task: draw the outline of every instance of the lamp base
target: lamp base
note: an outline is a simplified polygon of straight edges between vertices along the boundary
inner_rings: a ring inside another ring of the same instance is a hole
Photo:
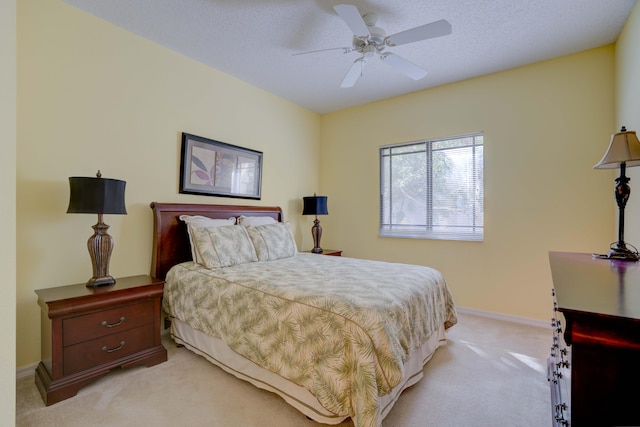
[[[114,244],[113,239],[107,232],[109,226],[103,222],[102,214],[98,214],[98,223],[91,227],[94,229],[94,233],[89,239],[87,243],[88,250],[91,258],[93,271],[93,276],[86,284],[87,287],[95,287],[115,284],[115,279],[109,273],[109,263]]]
[[[323,250],[320,246],[320,242],[322,234],[322,228],[319,221],[316,215],[316,219],[314,220],[314,224],[312,227],[312,235],[314,242],[314,246],[310,253],[313,253],[318,254],[323,252]]]
[[[625,242],[617,242],[615,247],[612,246],[607,254],[594,254],[593,256],[597,258],[616,260],[636,262],[640,260],[640,256],[638,252],[627,248]]]
[[[95,277],[90,278],[86,284],[87,287],[98,287],[103,286],[112,285],[116,283],[116,280],[111,276],[106,277],[97,278]]]

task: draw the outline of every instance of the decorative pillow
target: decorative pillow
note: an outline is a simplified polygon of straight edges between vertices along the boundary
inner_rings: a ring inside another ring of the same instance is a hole
[[[253,216],[249,217],[245,216],[239,216],[238,219],[238,224],[246,226],[257,226],[276,223],[278,222],[274,218],[266,216]]]
[[[277,223],[256,226],[246,227],[247,231],[255,249],[259,261],[268,261],[295,256],[297,252],[297,248],[292,234],[290,230],[289,223]]]
[[[245,227],[230,225],[224,226],[194,228],[194,241],[198,252],[202,260],[202,265],[209,269],[214,268],[223,267],[250,262],[254,262],[258,260],[255,250],[252,244]]]
[[[186,223],[190,243],[192,258],[195,262],[202,265],[203,263],[196,249],[192,235],[193,235],[193,229],[195,228],[223,226],[236,224],[235,216],[228,219],[214,219],[203,216],[196,216],[182,215],[178,218]]]

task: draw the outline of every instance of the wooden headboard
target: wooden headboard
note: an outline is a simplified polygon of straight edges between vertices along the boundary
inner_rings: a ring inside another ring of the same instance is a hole
[[[190,245],[185,223],[179,220],[180,215],[198,215],[216,219],[223,219],[242,216],[266,216],[274,218],[279,222],[284,221],[281,207],[242,206],[236,205],[216,205],[194,204],[162,203],[152,202],[151,206],[154,216],[154,227],[151,272],[152,277],[164,279],[169,269],[176,264],[192,260]]]

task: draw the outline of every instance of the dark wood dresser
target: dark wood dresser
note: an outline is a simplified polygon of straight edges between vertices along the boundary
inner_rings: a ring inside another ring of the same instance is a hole
[[[167,360],[167,352],[160,342],[161,300],[164,282],[147,276],[134,276],[117,279],[114,285],[98,287],[88,287],[82,284],[37,290],[38,302],[41,308],[41,347],[42,359],[36,370],[35,382],[47,406],[73,396],[85,385],[105,375],[113,368],[143,365],[151,366]]]
[[[549,256],[554,289],[555,316],[552,322],[554,337],[549,365],[549,379],[551,386],[553,426],[640,426],[640,410],[637,390],[640,385],[640,263],[595,259],[589,254],[550,252]]]

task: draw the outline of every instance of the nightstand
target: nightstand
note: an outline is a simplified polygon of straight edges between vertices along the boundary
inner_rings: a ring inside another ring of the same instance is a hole
[[[342,252],[342,250],[327,249],[323,249],[323,252],[321,253],[316,253],[319,255],[340,256],[341,256]],[[306,251],[304,252],[312,253],[314,253],[310,251]]]
[[[116,279],[114,286],[88,287],[82,284],[36,290],[41,311],[41,361],[36,369],[35,382],[47,406],[76,395],[80,388],[105,375],[112,369],[119,367],[126,368],[141,365],[152,366],[167,360],[167,352],[160,340],[161,303],[164,281],[142,275]]]

